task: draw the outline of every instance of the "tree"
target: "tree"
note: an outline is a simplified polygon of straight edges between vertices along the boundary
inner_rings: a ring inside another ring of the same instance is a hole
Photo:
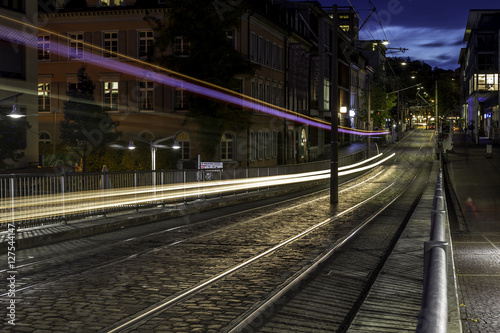
[[[0,170],[5,169],[8,165],[8,160],[15,162],[19,161],[24,156],[24,152],[22,150],[26,148],[26,131],[31,127],[25,117],[14,119],[7,116],[12,110],[7,108],[0,108]]]
[[[64,104],[64,119],[61,123],[61,138],[64,143],[80,155],[82,160],[82,171],[86,172],[86,159],[88,151],[97,150],[105,150],[107,145],[117,140],[122,134],[116,130],[119,123],[112,120],[107,112],[104,111],[102,107],[95,102],[93,94],[95,86],[85,71],[85,67],[81,67],[77,73],[78,83],[70,87],[67,94],[69,99]]]
[[[151,16],[146,18],[158,35],[155,46],[161,55],[154,60],[160,65],[180,73],[232,90],[239,90],[241,82],[235,79],[236,75],[253,74],[253,67],[234,48],[230,32],[237,28],[244,8],[241,4],[235,7],[217,8],[212,1],[184,0],[172,0],[167,3],[169,10],[166,18],[162,20]],[[248,127],[250,123],[250,114],[240,108],[217,101],[198,96],[189,95],[188,99],[189,111],[188,117],[194,120],[197,125],[196,140],[200,147],[203,157],[210,160],[214,156],[224,131]],[[173,54],[167,54],[168,49],[174,49]]]
[[[393,94],[387,94],[384,89],[381,82],[376,82],[378,83],[373,84],[371,91],[371,109],[374,113],[371,113],[371,121],[373,121],[373,125],[379,127],[384,127],[386,123],[386,119],[390,118],[390,111],[396,104],[397,95]],[[367,107],[366,98],[366,91],[363,91],[363,97],[362,95],[363,105],[363,112],[359,114],[360,121],[367,121],[367,115],[366,111]]]

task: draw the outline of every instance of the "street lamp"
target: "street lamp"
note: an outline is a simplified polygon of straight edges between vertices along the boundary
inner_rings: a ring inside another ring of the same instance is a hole
[[[171,148],[176,150],[181,148],[176,139],[176,135],[175,135],[164,138],[163,138],[150,142],[151,154],[152,167],[152,171],[155,171],[156,167],[156,154],[157,148],[169,148],[169,147],[161,145],[158,144],[160,143],[169,140],[174,139],[174,143],[172,147]]]
[[[127,148],[127,149],[132,150],[134,150],[136,148],[133,142],[133,140],[129,140],[129,144]]]
[[[20,109],[18,104],[16,102],[13,106],[13,110],[11,112],[8,116],[14,119],[16,119],[21,118],[26,116],[20,112]]]

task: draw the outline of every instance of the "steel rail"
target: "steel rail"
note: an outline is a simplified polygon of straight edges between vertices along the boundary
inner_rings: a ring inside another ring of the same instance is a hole
[[[301,198],[309,197],[312,194],[307,194],[296,197],[280,201],[280,204],[286,204],[287,202],[300,201],[300,203],[292,206],[286,207],[277,212],[272,212],[247,220],[221,227],[214,230],[180,240],[177,240],[169,244],[160,246],[162,249],[165,248],[220,232],[220,231],[237,225],[241,225],[282,213],[283,211],[296,209],[307,204],[324,199],[327,195],[310,200],[302,201]],[[115,258],[102,263],[98,265],[87,268],[81,269],[75,272],[64,274],[51,278],[45,280],[41,282],[25,286],[16,290],[16,292],[20,292],[44,285],[50,284],[64,278],[79,275],[85,272],[106,267],[107,266],[118,263],[158,250],[158,248],[153,248],[142,251],[120,258]],[[253,211],[260,210],[270,207],[275,207],[275,204],[273,203],[232,213],[187,225],[183,225],[156,232],[150,233],[137,237],[125,239],[115,243],[116,244],[128,242],[134,239],[141,239],[168,232],[181,229],[189,229],[201,225],[205,225],[221,218],[225,218],[233,216],[247,214]],[[381,171],[367,179],[339,191],[339,193],[345,192],[357,187],[379,176],[384,171]],[[54,257],[25,264],[17,265],[18,269],[48,262],[54,262]],[[355,180],[349,180],[341,185],[345,185]],[[0,273],[6,272],[9,269],[1,269]],[[4,297],[8,293],[3,293],[0,297]],[[323,192],[328,190],[322,190],[318,192]]]
[[[118,332],[132,327],[138,323],[152,316],[166,308],[187,298],[231,274],[249,265],[267,255],[274,252],[283,247],[328,224],[334,221],[340,217],[364,205],[388,190],[398,182],[398,179],[370,197],[357,204],[350,207],[332,217],[327,219],[284,241],[277,245],[272,247],[249,259],[199,284],[194,287],[182,292],[177,295],[151,307],[145,310],[136,316],[120,322],[117,326],[106,331],[110,333]],[[357,230],[352,230],[351,233],[357,233]]]

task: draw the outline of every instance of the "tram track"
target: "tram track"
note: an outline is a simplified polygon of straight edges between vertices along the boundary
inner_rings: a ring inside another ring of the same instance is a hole
[[[96,266],[71,272],[45,284],[38,284],[20,293],[20,299],[28,306],[43,296],[47,308],[51,303],[56,312],[58,308],[58,302],[71,305],[67,312],[76,313],[78,318],[64,313],[59,317],[74,329],[83,328],[93,331],[167,331],[181,322],[204,327],[216,332],[230,326],[233,321],[269,295],[332,245],[348,235],[353,229],[352,221],[366,221],[381,205],[367,198],[379,192],[377,198],[387,195],[383,200],[387,205],[401,189],[400,184],[409,181],[411,174],[406,166],[385,166],[374,169],[340,190],[345,198],[334,211],[328,204],[328,196],[318,193],[311,195],[312,199],[295,205],[273,204],[260,210],[251,210],[242,215],[230,215],[222,221],[205,224],[210,231],[201,230],[202,223],[193,228],[198,234],[191,237],[182,236],[181,228],[151,236],[156,244],[143,252],[135,251],[126,257],[101,262]],[[127,248],[132,248],[144,242],[146,238],[137,237],[133,239],[128,238],[119,242]],[[22,320],[37,322],[35,318],[26,313]],[[75,298],[82,300],[93,300],[88,303],[70,302]],[[170,234],[180,236],[162,244]],[[296,220],[299,211],[306,212],[302,220]],[[33,265],[33,272],[44,265],[40,263],[40,267]],[[318,220],[326,223],[316,228]],[[73,295],[64,290],[73,290],[78,296]],[[261,216],[252,218],[259,211]],[[393,185],[382,191],[388,184]],[[409,165],[414,162],[403,161]]]
[[[243,270],[249,265],[275,251],[281,250],[282,248],[296,241],[300,240],[307,235],[326,225],[355,210],[363,206],[375,198],[379,198],[381,194],[392,188],[397,183],[408,182],[404,190],[400,190],[398,195],[373,215],[368,217],[361,223],[352,228],[350,232],[346,233],[337,240],[332,248],[328,249],[326,255],[322,255],[320,259],[315,259],[311,261],[314,263],[294,274],[300,276],[297,278],[293,278],[291,283],[286,283],[287,287],[301,281],[310,269],[314,268],[317,262],[321,262],[330,256],[332,252],[337,250],[355,235],[379,214],[394,202],[406,189],[414,181],[409,181],[407,177],[400,177],[374,195],[342,211],[331,218],[319,223],[300,234],[248,260],[243,263],[232,268],[219,275],[192,288],[177,296],[157,304],[143,311],[136,316],[131,317],[114,327],[104,330],[109,332],[134,331],[139,331],[148,330],[154,327],[154,322],[168,322],[167,316],[161,317],[161,314],[166,312],[167,307],[170,313],[184,312],[174,308],[185,299],[199,293],[207,293],[211,286],[230,275],[237,274],[239,270]],[[239,332],[242,328],[238,326],[230,332]],[[238,317],[235,322],[244,322],[247,320]],[[415,177],[416,171],[409,173],[411,177]],[[261,307],[258,307],[255,313],[261,313]],[[264,307],[269,307],[268,303],[264,301]],[[163,318],[158,321],[157,317]]]
[[[75,257],[68,258],[68,254],[64,254],[63,262],[57,265],[58,259],[52,256],[41,260],[18,263],[17,268],[23,270],[23,275],[19,283],[22,287],[18,288],[17,293],[33,288],[54,283],[60,280],[127,261],[145,254],[158,251],[185,242],[192,242],[201,237],[208,237],[212,234],[231,227],[240,226],[258,219],[265,219],[278,213],[259,213],[272,207],[274,209],[279,208],[279,211],[297,209],[306,204],[323,199],[328,196],[327,189],[313,194],[314,197],[320,194],[319,198],[308,199],[313,195],[309,194],[284,200],[277,205],[271,204],[224,215],[211,219],[179,226],[130,238],[124,239],[104,246],[97,249],[88,250],[78,253],[78,260],[83,260],[90,258],[90,262],[83,268],[72,269],[72,272],[49,277],[41,275],[39,270],[46,270],[45,264],[50,264],[50,271],[66,271],[63,266],[65,262],[77,260]],[[115,258],[108,260],[95,257],[96,253],[105,253],[112,248],[114,252],[121,253],[119,258]],[[169,234],[168,244],[159,245],[157,241],[150,247],[148,240],[165,234]],[[128,252],[121,250],[117,250],[117,246],[127,249],[136,248],[139,244],[146,245],[145,249],[138,251]],[[338,192],[341,193],[362,185],[364,182],[359,182]],[[41,281],[27,284],[22,281],[33,277]],[[358,179],[358,178],[344,182],[344,187]],[[229,220],[235,217],[241,221],[234,223]],[[257,217],[244,218],[253,214],[261,215]],[[1,269],[0,273],[5,273],[8,269]],[[5,297],[8,293],[1,293],[0,297]],[[280,208],[290,204],[293,206]]]

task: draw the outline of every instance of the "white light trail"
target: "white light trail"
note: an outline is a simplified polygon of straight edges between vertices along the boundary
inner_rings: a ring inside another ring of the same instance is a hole
[[[13,199],[5,199],[0,202],[0,223],[27,220],[33,220],[61,216],[67,216],[75,214],[88,214],[122,207],[149,204],[159,204],[167,202],[175,203],[180,199],[197,198],[217,194],[286,185],[322,180],[330,178],[330,169],[312,172],[256,178],[251,178],[200,182],[126,188],[97,190],[73,193],[33,196]],[[387,157],[371,164],[359,167],[382,156],[381,154],[356,164],[340,168],[339,176],[360,172],[373,168],[394,157],[394,153]]]

